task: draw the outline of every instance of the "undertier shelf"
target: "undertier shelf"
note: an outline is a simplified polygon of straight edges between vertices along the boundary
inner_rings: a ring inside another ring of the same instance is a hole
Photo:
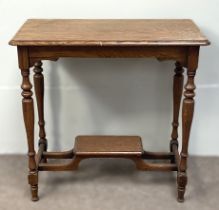
[[[75,141],[74,150],[73,150],[76,156],[141,156],[143,153],[143,149],[142,145],[141,138],[137,136],[77,136]]]
[[[75,170],[78,168],[80,161],[90,158],[126,158],[132,160],[135,164],[137,169],[141,170],[170,171],[177,171],[179,166],[179,154],[176,145],[173,145],[172,152],[152,152],[144,151],[142,144],[141,137],[137,136],[84,136],[77,136],[75,140],[74,146],[72,150],[61,152],[49,152],[43,151],[43,148],[40,148],[37,160],[38,170],[45,171],[58,171]],[[70,161],[66,163],[50,163],[49,159],[70,159]],[[157,161],[153,163],[151,160],[166,160],[159,163]],[[148,159],[151,161],[144,161]]]

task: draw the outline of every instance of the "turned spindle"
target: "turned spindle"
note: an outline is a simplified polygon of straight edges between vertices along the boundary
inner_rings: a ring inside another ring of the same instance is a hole
[[[29,76],[29,68],[25,69],[21,69],[21,72],[23,79],[21,87],[23,91],[22,90],[23,101],[22,99],[23,113],[24,121],[27,135],[28,145],[29,168],[29,171],[28,180],[31,187],[32,198],[33,202],[38,200],[38,173],[35,159],[34,138],[34,111],[32,95],[32,90],[31,92],[32,84],[30,83]]]
[[[178,188],[178,201],[183,203],[184,199],[185,190],[187,183],[187,175],[186,171],[187,167],[188,149],[189,139],[192,122],[194,109],[194,105],[195,89],[196,87],[194,82],[194,78],[195,76],[198,63],[198,58],[199,48],[197,47],[190,47],[188,52],[187,77],[187,81],[185,86],[183,103],[182,112],[182,149],[180,155],[180,162],[178,174],[177,178]]]
[[[174,144],[178,147],[178,131],[179,121],[178,123],[180,107],[182,95],[183,89],[183,84],[184,78],[183,74],[184,70],[180,62],[176,62],[175,65],[176,67],[174,71],[175,71],[174,79],[173,84],[173,114],[172,129],[170,145],[170,149],[171,153],[173,151],[172,148]],[[171,161],[172,163],[176,161],[173,158]]]
[[[44,110],[44,77],[42,73],[43,72],[42,63],[41,61],[37,61],[36,63],[35,61],[33,72],[34,70],[34,86],[36,98],[37,104],[38,112],[39,136],[39,146],[42,145],[43,145],[43,151],[47,151],[47,142],[45,129]],[[43,157],[42,161],[45,162],[46,162],[46,158]]]

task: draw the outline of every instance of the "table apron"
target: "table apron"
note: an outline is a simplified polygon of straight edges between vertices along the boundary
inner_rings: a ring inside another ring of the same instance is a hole
[[[181,62],[182,64],[186,64],[187,58],[188,46],[115,46],[58,46],[31,46],[27,47],[30,61],[30,63],[36,62],[38,60],[56,60],[62,57],[69,57],[92,58],[147,58],[154,57],[160,60],[172,60]]]

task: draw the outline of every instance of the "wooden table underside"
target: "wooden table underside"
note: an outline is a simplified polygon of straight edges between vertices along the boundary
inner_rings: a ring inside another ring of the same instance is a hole
[[[72,25],[70,31],[76,28],[76,32],[70,34],[62,33],[65,26],[61,20],[54,21],[30,20],[21,29],[10,43],[17,46],[18,51],[19,65],[23,77],[22,88],[24,120],[28,139],[29,173],[29,183],[31,186],[32,196],[32,200],[38,200],[38,171],[56,171],[73,170],[77,168],[81,160],[88,158],[105,158],[109,157],[118,158],[127,158],[133,160],[139,170],[177,171],[178,195],[178,201],[183,201],[187,179],[186,171],[187,165],[189,135],[193,116],[195,89],[194,79],[198,64],[199,49],[201,45],[206,45],[210,43],[199,33],[197,28],[191,21],[187,20],[145,21],[146,20],[127,21],[116,20],[110,21],[74,21],[66,20],[66,25]],[[94,57],[105,58],[156,58],[159,60],[169,60],[176,61],[173,85],[173,114],[172,131],[169,152],[151,152],[145,151],[137,146],[141,139],[134,137],[127,140],[128,137],[91,137],[78,139],[75,148],[71,150],[63,152],[48,152],[45,129],[44,112],[44,81],[42,65],[42,60],[51,60],[55,61],[62,57],[75,57],[90,58]],[[32,94],[29,76],[31,66],[34,67],[34,86],[38,110],[39,124],[39,148],[37,154],[35,153],[34,142],[34,114]],[[110,142],[121,141],[121,144],[126,141],[126,147],[121,147],[124,151],[109,152],[111,146],[106,144],[106,151],[102,151],[100,146],[93,147],[94,152],[86,152],[84,142],[92,140],[97,145],[100,138]],[[182,147],[180,154],[178,150],[178,122],[182,93],[184,96],[182,110]],[[69,163],[49,163],[48,159],[70,159]],[[187,70],[187,79],[183,94],[184,66]],[[146,162],[145,159],[150,159],[167,160],[164,162],[158,163]],[[156,34],[153,29],[160,28],[162,34]],[[188,29],[186,33],[179,33],[183,28]],[[149,32],[153,30],[152,36],[143,34]],[[126,32],[126,36],[122,39],[121,34]],[[34,35],[31,37],[31,30],[35,30]],[[83,37],[90,32],[87,40]],[[42,36],[37,35],[37,31],[41,32]],[[136,147],[136,151],[132,151],[132,147]],[[113,25],[116,25],[115,30],[112,30]],[[107,32],[112,31],[111,37]],[[90,26],[83,29],[83,25]],[[58,33],[51,33],[57,29]],[[82,25],[82,29],[77,26]],[[131,144],[136,140],[136,144]],[[190,36],[187,32],[191,32]],[[134,30],[135,33],[131,35]]]

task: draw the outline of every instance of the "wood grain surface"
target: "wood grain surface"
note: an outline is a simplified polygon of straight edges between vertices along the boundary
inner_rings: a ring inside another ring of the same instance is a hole
[[[14,37],[9,43],[9,44],[17,46],[76,46],[85,46],[89,45],[94,46],[137,46],[141,45],[152,46],[187,45],[185,46],[204,45],[208,45],[209,41],[201,33],[199,29],[192,20],[186,19],[131,19],[92,19],[88,20],[76,19],[28,19]]]
[[[74,150],[75,154],[78,155],[94,155],[92,154],[101,155],[106,155],[110,154],[113,155],[113,154],[117,155],[121,154],[134,155],[141,155],[143,152],[142,144],[141,142],[141,138],[137,136],[78,136],[75,141]]]

